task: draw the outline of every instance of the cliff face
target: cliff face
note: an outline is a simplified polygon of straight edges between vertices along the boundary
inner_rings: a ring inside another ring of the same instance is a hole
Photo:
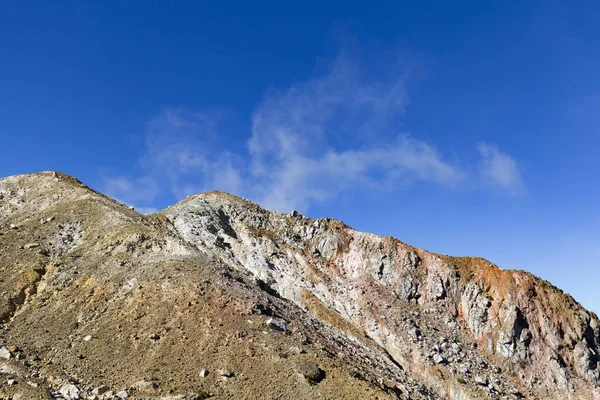
[[[63,397],[91,397],[93,390],[106,385],[105,399],[125,390],[130,398],[203,398],[210,394],[218,398],[348,398],[477,399],[484,398],[600,399],[600,324],[597,318],[555,287],[523,271],[502,270],[484,259],[448,257],[417,249],[391,238],[358,232],[334,219],[313,220],[297,214],[271,213],[246,200],[218,192],[196,195],[155,215],[143,216],[62,174],[46,173],[0,179],[0,314],[4,324],[0,364],[0,397],[50,398],[60,391]]]

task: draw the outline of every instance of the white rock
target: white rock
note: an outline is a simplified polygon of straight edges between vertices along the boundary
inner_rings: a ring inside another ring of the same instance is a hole
[[[65,384],[60,387],[59,392],[63,396],[68,399],[72,399],[76,400],[80,399],[79,392],[79,390],[75,385],[71,384]]]
[[[223,377],[229,378],[234,376],[234,373],[232,371],[228,370],[219,370],[219,375]]]
[[[128,392],[124,390],[122,391],[121,391],[117,393],[116,392],[116,397],[121,398],[121,399],[128,398]]]
[[[5,347],[4,346],[0,348],[0,358],[9,359],[10,359],[12,355],[10,351]]]
[[[87,342],[88,341],[92,340],[92,335],[87,335],[82,339]]]
[[[135,383],[135,388],[140,391],[147,391],[152,390],[156,388],[156,384],[155,382],[142,380]]]
[[[446,361],[442,355],[438,353],[437,353],[433,355],[433,359],[436,364],[440,364]]]

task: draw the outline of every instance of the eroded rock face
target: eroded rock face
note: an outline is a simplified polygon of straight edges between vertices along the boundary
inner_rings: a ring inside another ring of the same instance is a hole
[[[431,375],[429,363],[436,364],[461,381],[495,364],[523,371],[521,376],[530,386],[517,389],[519,382],[508,380],[494,369],[486,372],[492,382],[500,382],[487,394],[529,390],[547,398],[559,398],[569,391],[587,384],[597,385],[597,319],[582,320],[580,315],[563,311],[571,299],[563,297],[548,310],[547,301],[556,301],[553,287],[527,274],[501,270],[484,260],[443,257],[412,248],[393,239],[357,232],[335,220],[312,220],[301,216],[267,212],[248,202],[222,193],[210,193],[197,196],[165,211],[180,233],[200,248],[204,248],[253,273],[277,293],[310,311],[306,299],[307,293],[360,329],[389,353],[395,361],[444,396],[459,398],[472,396],[466,384],[451,388]],[[193,215],[193,209],[201,209],[203,214],[225,214],[236,237],[216,232],[223,240],[222,246],[210,245],[215,239],[196,240],[189,232],[203,230]],[[433,340],[437,334],[464,343],[455,355]],[[561,330],[564,325],[572,327],[567,335]],[[427,347],[440,349],[432,352]]]
[[[487,325],[489,318],[489,309],[492,304],[488,295],[474,282],[470,282],[467,286],[462,296],[461,302],[463,315],[469,328],[476,338],[481,338]]]

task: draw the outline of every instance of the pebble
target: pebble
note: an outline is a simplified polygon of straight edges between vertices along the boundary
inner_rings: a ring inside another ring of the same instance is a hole
[[[201,377],[205,377],[208,376],[209,373],[208,370],[204,369],[202,369],[199,374]]]
[[[475,382],[481,385],[485,385],[484,386],[488,384],[488,382],[487,378],[477,375],[474,380],[475,380]]]
[[[157,385],[155,382],[142,380],[135,383],[135,388],[140,391],[149,391],[155,389],[156,389]]]
[[[121,398],[121,399],[128,398],[128,392],[124,390],[122,391],[121,391],[117,393],[116,392],[116,397]]]
[[[87,335],[82,339],[87,342],[88,341],[92,340],[92,335]]]
[[[219,370],[219,375],[223,377],[230,378],[234,376],[234,375],[233,371],[227,370]]]
[[[109,390],[109,387],[105,385],[102,385],[92,390],[92,394],[95,395],[101,395],[105,393]]]
[[[35,248],[40,246],[40,244],[38,243],[29,243],[24,246],[25,249],[30,249]]]
[[[436,364],[440,364],[446,361],[444,357],[441,354],[437,353],[433,355],[433,359]]]
[[[12,355],[8,348],[5,347],[1,347],[0,350],[0,358],[9,359],[10,359]]]

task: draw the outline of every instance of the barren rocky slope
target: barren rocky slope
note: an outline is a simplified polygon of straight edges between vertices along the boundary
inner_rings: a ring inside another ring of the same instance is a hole
[[[503,270],[482,259],[448,257],[413,248],[392,238],[358,232],[338,221],[269,212],[248,201],[221,192],[196,195],[157,214],[144,216],[90,189],[75,179],[59,173],[48,172],[0,179],[0,314],[3,326],[0,342],[0,399],[64,398],[217,399],[369,399],[373,398],[450,399],[600,399],[600,324],[597,317],[552,285],[525,272]]]

